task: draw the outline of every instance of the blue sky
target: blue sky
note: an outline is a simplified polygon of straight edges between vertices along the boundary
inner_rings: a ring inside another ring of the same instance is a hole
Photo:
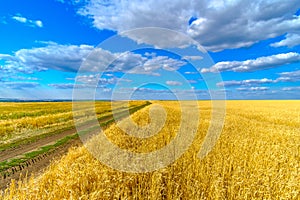
[[[11,0],[0,2],[0,98],[37,99],[72,99],[76,93],[76,98],[88,99],[95,97],[101,99],[117,98],[158,99],[199,99],[222,98],[224,94],[229,99],[300,99],[300,0],[290,1],[268,0],[264,1],[232,0],[206,0],[200,1],[164,0],[160,1],[116,0],[69,0]],[[74,84],[77,92],[73,91]]]

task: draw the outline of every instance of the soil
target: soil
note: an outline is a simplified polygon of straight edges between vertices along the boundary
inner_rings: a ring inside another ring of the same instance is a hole
[[[14,148],[10,148],[0,152],[0,162],[13,158],[19,155],[21,155],[27,152],[29,152],[38,148],[42,146],[44,146],[50,143],[58,140],[72,134],[76,133],[76,129],[72,129],[70,130],[64,131],[58,134],[53,135],[40,139],[35,142],[24,144]]]
[[[30,177],[30,174],[39,174],[50,164],[51,160],[58,159],[62,156],[66,154],[71,146],[79,146],[83,144],[80,138],[76,138],[69,141],[65,144],[58,147],[54,149],[49,152],[39,155],[31,159],[20,165],[11,168],[5,171],[2,176],[0,173],[0,190],[3,190],[7,188],[12,179],[18,180],[21,174],[25,176],[26,172]],[[17,147],[11,148],[5,150],[0,152],[0,162],[18,157],[34,150],[36,150],[43,146],[54,143],[58,140],[70,135],[77,133],[77,130],[74,128],[54,135],[48,136],[44,138],[38,139],[37,141],[26,144],[21,145]],[[77,128],[83,130],[92,126],[96,124],[92,122],[81,126]],[[100,123],[108,121],[112,119],[112,115],[107,117],[105,117],[99,121]]]
[[[42,173],[49,164],[50,164],[51,160],[56,160],[67,153],[69,148],[73,146],[83,146],[82,142],[80,138],[76,138],[69,141],[67,143],[56,148],[47,153],[41,154],[31,159],[20,165],[11,168],[5,171],[3,175],[0,174],[0,190],[5,190],[11,182],[12,179],[19,180],[21,173],[24,177],[27,172],[28,178],[32,174],[36,175]],[[60,133],[43,138],[37,140],[37,141],[26,144],[21,145],[17,147],[11,148],[5,150],[0,152],[0,162],[2,161],[9,160],[14,158],[18,158],[19,156],[37,149],[41,147],[49,144],[54,143],[58,140],[70,135],[77,133],[77,131],[74,127],[73,129],[67,130]],[[79,130],[84,130],[96,124],[92,122],[78,127]],[[113,117],[109,116],[105,117],[99,121],[100,123],[108,121]]]
[[[77,130],[74,128],[69,130],[63,131],[60,133],[59,133],[36,140],[38,141],[31,142],[27,144],[23,144],[19,146],[13,148],[9,148],[4,150],[0,152],[0,162],[7,160],[8,160],[17,156],[22,155],[26,153],[37,149],[41,147],[55,142],[58,140],[70,135],[77,133]],[[89,123],[79,127],[77,127],[83,130],[92,126],[92,125],[96,125],[93,123]],[[101,123],[113,118],[110,115],[109,117],[101,120],[100,123]]]
[[[32,159],[31,159],[21,166],[16,166],[9,170],[12,172],[9,176],[1,176],[0,179],[0,190],[4,190],[8,187],[11,182],[12,179],[19,180],[20,178],[21,173],[23,177],[27,174],[29,178],[33,173],[35,177],[36,176],[40,175],[39,174],[43,173],[52,160],[56,160],[59,159],[69,151],[67,150],[71,147],[77,147],[82,145],[81,139],[77,138],[67,142],[67,143],[56,148],[52,151],[44,154],[42,154]],[[25,151],[18,150],[18,152],[24,153],[23,152]],[[75,133],[70,131],[69,131],[71,133]]]

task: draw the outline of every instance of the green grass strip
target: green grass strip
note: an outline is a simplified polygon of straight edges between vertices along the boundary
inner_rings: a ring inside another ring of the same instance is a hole
[[[57,141],[55,144],[43,146],[38,150],[27,153],[24,154],[24,157],[20,158],[13,159],[9,161],[6,161],[0,162],[0,172],[2,172],[13,167],[24,164],[27,161],[45,153],[47,153],[62,145],[66,144],[69,140],[75,139],[79,137],[79,135],[84,135],[91,132],[92,131],[97,130],[98,126],[97,124],[96,126],[90,127],[84,130],[72,135],[67,136]],[[100,126],[106,126],[115,122],[115,121],[127,116],[127,111],[124,111],[119,113],[113,118],[100,124]],[[137,111],[151,104],[151,103],[147,101],[146,104],[144,104],[140,106],[132,107],[134,108],[129,109],[129,113],[132,114]],[[98,119],[98,120],[110,117],[114,116],[112,115],[108,115],[110,116],[105,116]],[[55,131],[56,132],[59,130]]]
[[[11,143],[7,144],[0,145],[0,151],[3,151],[10,148],[15,148],[22,145],[32,143],[40,139],[54,135],[68,130],[75,129],[75,126],[70,126],[64,128],[52,131],[51,132],[40,135],[22,139]],[[151,104],[148,100],[145,104],[138,106],[130,108],[129,109],[129,113],[131,114],[142,108],[147,106]],[[121,118],[124,117],[127,112],[128,111],[123,111],[121,112],[116,114],[117,117],[116,118],[115,120],[109,120],[107,124],[107,122],[103,123],[104,126]],[[103,119],[108,118],[113,116],[113,114],[109,114],[111,115],[108,115],[98,118],[98,121],[102,121]],[[91,121],[87,121],[82,125],[87,124]],[[105,112],[101,112],[103,113],[107,112],[106,110]],[[119,116],[120,114],[120,117],[117,116]]]

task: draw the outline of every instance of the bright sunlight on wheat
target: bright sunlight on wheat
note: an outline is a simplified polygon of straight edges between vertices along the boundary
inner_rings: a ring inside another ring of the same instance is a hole
[[[300,199],[300,106],[299,101],[228,101],[226,119],[222,133],[215,147],[204,159],[200,160],[197,155],[210,123],[211,111],[211,104],[207,101],[199,101],[200,113],[199,125],[196,137],[189,149],[177,160],[167,167],[153,172],[143,173],[128,173],[118,171],[104,165],[96,159],[83,147],[70,149],[69,153],[60,160],[54,161],[44,174],[19,183],[13,182],[5,192],[3,199]],[[159,133],[154,136],[144,139],[132,137],[124,134],[115,123],[105,130],[106,136],[115,144],[122,148],[135,152],[150,152],[161,148],[170,142],[174,137],[179,126],[180,117],[180,109],[177,101],[157,101],[130,116],[137,124],[144,125],[149,123],[149,108],[156,104],[163,106],[167,114],[166,123]],[[88,144],[97,146],[97,136]]]

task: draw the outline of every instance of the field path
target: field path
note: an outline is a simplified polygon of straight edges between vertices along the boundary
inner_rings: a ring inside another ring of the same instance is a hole
[[[76,128],[71,128],[71,129],[63,131],[59,133],[41,138],[36,140],[36,141],[25,144],[22,144],[16,147],[6,149],[2,151],[0,151],[0,162],[11,159],[17,156],[22,155],[33,150],[38,149],[38,148],[54,142],[59,141],[58,140],[74,134],[78,132],[77,131]],[[114,119],[119,119],[117,120],[124,118],[124,112],[126,115],[127,111],[121,111],[115,115],[111,115],[105,116],[98,120],[100,124],[108,122]],[[85,124],[79,126],[81,127],[77,127],[81,130],[84,130],[96,125],[95,122],[88,122]],[[137,110],[141,109],[144,105],[140,106],[139,106],[132,108],[130,109],[133,110],[137,108]]]
[[[5,189],[12,179],[18,179],[21,173],[30,175],[32,173],[37,174],[41,173],[44,168],[48,166],[53,159],[59,159],[63,155],[67,153],[69,148],[73,146],[81,146],[82,142],[78,136],[78,138],[72,139],[65,144],[60,146],[56,147],[53,151],[40,154],[37,156],[25,162],[24,164],[18,165],[7,170],[9,175],[0,176],[0,190]],[[0,162],[7,161],[17,158],[29,152],[39,149],[44,146],[48,145],[66,137],[71,136],[77,133],[79,131],[75,128],[71,128],[68,130],[66,130],[59,133],[41,138],[36,140],[36,141],[25,144],[22,144],[16,147],[6,149],[0,152]],[[121,111],[115,115],[111,115],[105,116],[98,120],[97,124],[94,122],[87,122],[80,126],[78,130],[87,130],[92,127],[98,126],[100,124],[105,124],[113,122],[115,120],[121,120],[128,115],[123,115],[128,113],[125,111]],[[134,107],[129,110],[130,114],[139,110],[150,104],[146,104]]]
[[[82,144],[79,138],[78,138],[71,140],[65,144],[57,148],[53,152],[39,155],[35,158],[29,160],[28,163],[30,163],[30,165],[26,166],[26,168],[19,170],[18,168],[20,167],[16,167],[14,168],[20,171],[18,171],[9,175],[8,177],[0,177],[0,190],[5,190],[11,182],[12,179],[19,180],[21,173],[23,178],[24,176],[25,178],[26,173],[29,178],[33,173],[36,177],[37,176],[42,173],[43,173],[44,169],[50,164],[52,160],[56,160],[61,158],[61,157],[67,153],[70,147],[78,147],[82,145]]]
[[[52,142],[54,142],[65,137],[76,133],[76,129],[70,129],[57,134],[52,135],[44,138],[42,138],[34,142],[26,144],[24,144],[14,148],[10,148],[0,152],[0,162],[13,158],[19,155],[22,155],[33,150],[46,145]]]

